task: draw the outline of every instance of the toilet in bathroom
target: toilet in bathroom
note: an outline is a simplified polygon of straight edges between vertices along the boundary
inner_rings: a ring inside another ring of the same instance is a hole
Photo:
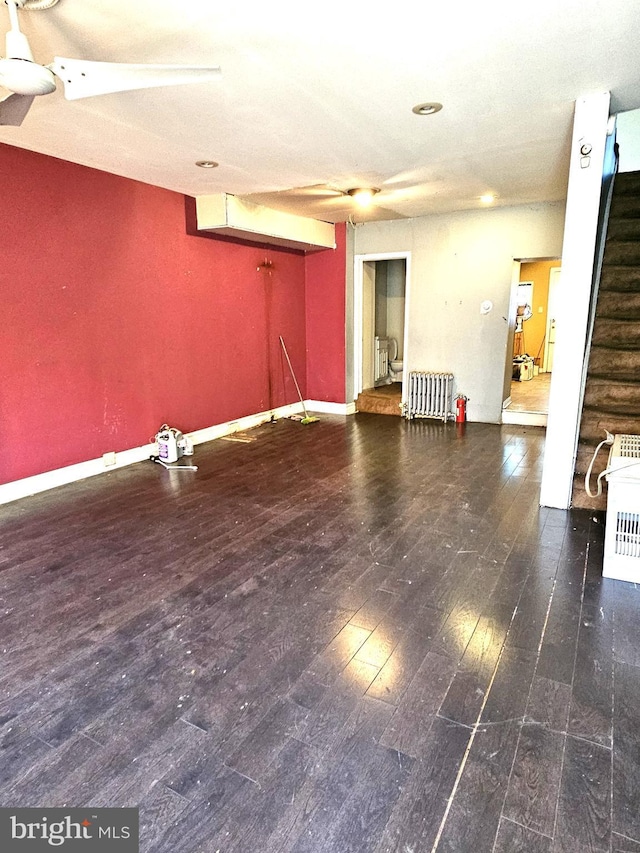
[[[389,376],[393,382],[402,382],[403,366],[403,361],[398,359],[398,344],[396,339],[389,338]]]

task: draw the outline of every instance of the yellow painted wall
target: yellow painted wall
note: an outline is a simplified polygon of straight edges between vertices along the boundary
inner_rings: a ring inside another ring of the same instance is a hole
[[[520,281],[524,282],[533,281],[533,316],[524,323],[524,344],[525,352],[535,359],[539,356],[541,367],[544,356],[544,349],[543,345],[546,329],[550,269],[560,266],[560,259],[551,261],[526,262],[521,264]]]

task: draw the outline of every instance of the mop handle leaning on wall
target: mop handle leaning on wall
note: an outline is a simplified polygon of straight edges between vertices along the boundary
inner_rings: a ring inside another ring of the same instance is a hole
[[[301,423],[311,423],[317,421],[318,419],[308,414],[292,365],[282,336],[280,334],[279,338],[291,375],[293,379],[304,414],[304,417]]]

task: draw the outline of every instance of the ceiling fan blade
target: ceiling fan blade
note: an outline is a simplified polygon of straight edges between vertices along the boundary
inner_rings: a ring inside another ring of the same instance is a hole
[[[133,64],[101,62],[56,57],[48,67],[63,81],[65,98],[71,100],[124,91],[164,86],[169,86],[211,81],[221,75],[220,67]]]
[[[295,194],[296,196],[321,199],[333,199],[346,197],[345,191],[330,185],[321,183],[315,185],[296,187],[291,189],[279,191],[283,194]]]
[[[34,96],[17,94],[12,93],[0,101],[0,125],[17,126],[21,125],[34,99]]]

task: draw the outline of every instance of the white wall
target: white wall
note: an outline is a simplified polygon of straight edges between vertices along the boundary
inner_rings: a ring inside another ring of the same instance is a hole
[[[508,314],[514,258],[558,257],[561,252],[564,215],[564,203],[556,203],[479,210],[386,222],[367,223],[357,227],[354,238],[354,253],[359,254],[412,252],[409,313],[408,368],[416,370],[452,371],[456,381],[456,391],[469,397],[467,412],[468,420],[498,423],[501,419],[503,382],[508,338]],[[480,304],[487,299],[494,303],[493,311],[484,316],[480,314]]]
[[[616,123],[617,133],[617,140],[619,147],[619,172],[640,171],[640,110],[633,110],[618,114]]]

